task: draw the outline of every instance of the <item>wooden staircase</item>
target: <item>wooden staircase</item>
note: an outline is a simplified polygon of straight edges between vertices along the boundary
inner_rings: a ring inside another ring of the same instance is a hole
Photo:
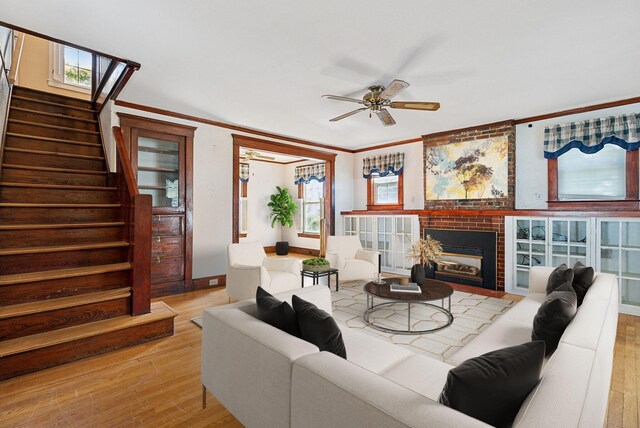
[[[152,304],[150,313],[133,316],[132,273],[138,268],[132,262],[132,235],[122,202],[122,183],[107,171],[96,114],[89,102],[14,86],[10,107],[0,175],[0,380],[63,363],[173,334],[174,311],[162,302]]]

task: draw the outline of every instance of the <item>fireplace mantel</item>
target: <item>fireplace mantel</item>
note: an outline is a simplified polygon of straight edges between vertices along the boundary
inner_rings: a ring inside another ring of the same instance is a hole
[[[640,217],[640,210],[624,210],[590,211],[586,210],[576,211],[550,210],[460,210],[398,210],[376,211],[360,210],[342,211],[340,215],[353,215],[357,216],[370,215],[378,216],[385,215],[407,215],[430,216],[482,217],[528,216],[557,217]]]

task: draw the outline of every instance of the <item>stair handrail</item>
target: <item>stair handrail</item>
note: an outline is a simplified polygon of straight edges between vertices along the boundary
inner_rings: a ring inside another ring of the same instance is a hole
[[[131,291],[132,295],[131,314],[135,316],[150,312],[151,286],[151,232],[152,210],[152,195],[140,194],[122,131],[120,127],[114,125],[113,130],[116,149],[116,182],[122,214],[122,218],[125,223],[125,238],[129,243],[129,262],[131,266]]]

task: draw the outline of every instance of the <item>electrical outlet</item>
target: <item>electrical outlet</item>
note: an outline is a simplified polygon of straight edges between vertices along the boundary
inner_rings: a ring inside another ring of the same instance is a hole
[[[218,280],[217,278],[215,279],[210,279],[209,281],[209,285],[211,286],[218,285]]]
[[[542,193],[540,192],[536,192],[535,194],[535,198],[536,200],[540,200],[544,199],[542,197]]]

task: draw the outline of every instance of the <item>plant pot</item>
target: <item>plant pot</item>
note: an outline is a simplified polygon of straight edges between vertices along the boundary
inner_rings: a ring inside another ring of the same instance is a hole
[[[430,262],[429,262],[424,265],[425,277],[426,278],[430,279],[434,279],[435,277],[435,264]]]
[[[287,255],[289,252],[289,243],[286,241],[278,241],[280,242],[276,242],[276,254],[279,255]]]
[[[330,265],[305,265],[303,262],[302,267],[302,269],[306,271],[317,272],[324,272],[330,269]]]
[[[416,264],[412,267],[411,272],[411,282],[413,282],[419,285],[425,284],[424,283],[426,278],[425,277],[425,270],[423,265],[419,264]]]

